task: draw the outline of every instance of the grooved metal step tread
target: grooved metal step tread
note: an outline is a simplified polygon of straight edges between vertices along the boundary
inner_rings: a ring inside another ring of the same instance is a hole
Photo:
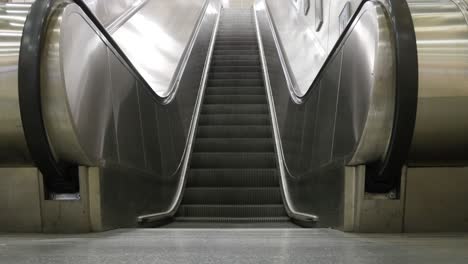
[[[202,114],[267,114],[269,113],[267,104],[208,104],[202,106]]]
[[[213,60],[211,64],[213,66],[255,66],[260,67],[260,61],[258,60],[251,60],[247,59],[241,60],[234,60],[232,59],[228,60],[224,59],[220,59],[218,60]]]
[[[234,218],[230,217],[177,217],[176,216],[175,221],[179,222],[183,222],[206,223],[269,223],[284,222],[288,222],[290,218],[286,217],[248,217],[242,218],[238,217]]]
[[[221,80],[219,79],[228,80],[239,79],[258,80],[262,80],[263,75],[259,72],[246,72],[239,71],[235,72],[211,72],[210,74],[210,78],[214,80]]]
[[[214,56],[222,55],[223,56],[230,56],[228,55],[237,56],[257,56],[255,55],[259,52],[253,49],[236,50],[228,49],[224,49],[226,50],[214,50],[213,53]]]
[[[229,205],[238,204],[236,205],[271,204],[282,204],[282,199],[279,187],[189,187],[185,189],[184,198],[183,196],[182,205],[195,204],[206,204]]]
[[[215,44],[202,107],[197,126],[197,131],[190,163],[184,195],[175,220],[183,222],[218,223],[240,223],[287,222],[288,218],[282,202],[282,197],[276,162],[276,157],[272,132],[271,119],[264,85],[255,25],[252,10],[238,10],[224,9],[222,13]]]
[[[253,44],[242,44],[244,45],[238,44],[237,45],[229,44],[217,43],[215,46],[214,51],[234,51],[238,52],[246,50],[252,50],[256,52],[258,55],[259,49],[257,43],[253,42],[251,43]]]
[[[247,37],[241,38],[243,37],[239,37],[229,36],[231,37],[225,36],[217,36],[217,43],[221,44],[231,42],[231,43],[246,42],[250,43],[255,42],[256,44],[258,40],[256,36],[254,37]]]
[[[210,69],[211,72],[259,72],[261,73],[262,72],[262,68],[259,66],[212,66]]]
[[[268,115],[264,115],[242,114],[203,114],[200,116],[199,123],[201,125],[270,125],[270,120]]]
[[[255,86],[251,87],[207,87],[206,92],[207,95],[264,95],[265,97],[265,88],[260,86]]]
[[[196,152],[192,154],[191,168],[276,168],[276,162],[274,153],[270,152],[238,152]]]
[[[246,40],[242,39],[234,39],[232,40],[217,40],[215,46],[215,47],[220,46],[225,46],[223,45],[230,46],[235,46],[250,45],[254,45],[258,48],[258,44],[257,39]]]
[[[191,205],[184,205],[180,206],[180,210],[178,211],[177,216],[188,217],[286,217],[287,215],[283,205],[281,204],[273,204],[251,205],[220,205],[202,204],[200,205],[195,204]]]
[[[245,79],[252,80],[261,80],[263,75],[259,72],[211,72],[210,74],[210,78],[214,80],[221,80],[219,79],[228,80],[240,79],[245,80]]]
[[[195,141],[195,145],[194,152],[274,152],[274,145],[273,139],[263,138],[260,139],[256,138],[200,138]]]
[[[272,138],[272,126],[198,126],[197,137],[202,138],[225,138],[229,137],[242,138]]]
[[[227,169],[223,168],[219,169],[214,169],[211,168],[207,169],[190,169],[187,180],[187,187],[217,187],[221,186],[228,187],[279,187],[279,179],[276,168],[270,169]]]
[[[263,85],[263,81],[260,76],[259,78],[245,79],[209,79],[208,81],[208,85],[211,86],[256,86]]]
[[[258,62],[259,58],[260,60],[259,55],[251,55],[249,54],[245,55],[241,54],[231,55],[226,55],[216,54],[212,56],[215,61],[218,60],[257,60]]]
[[[204,103],[207,104],[267,104],[267,100],[265,95],[206,95],[204,99]]]

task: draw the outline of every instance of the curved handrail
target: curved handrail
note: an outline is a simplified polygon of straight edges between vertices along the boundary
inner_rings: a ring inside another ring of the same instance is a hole
[[[284,175],[285,173],[285,163],[283,157],[283,151],[281,146],[280,141],[279,129],[277,120],[275,107],[272,98],[273,98],[271,89],[270,85],[269,74],[267,68],[267,63],[265,59],[265,54],[257,16],[255,10],[253,10],[256,30],[257,39],[259,44],[259,50],[261,61],[264,80],[269,107],[270,111],[270,115],[272,120],[273,133],[275,140],[275,149],[277,153],[279,170],[281,179],[280,181],[285,208],[288,216],[294,219],[304,222],[315,222],[319,221],[319,217],[315,215],[303,213],[296,210],[295,209],[289,195],[289,192],[285,191],[287,183],[286,183]]]
[[[415,125],[418,93],[418,62],[416,40],[416,36],[412,18],[409,7],[406,1],[394,0],[363,0],[337,41],[308,90],[302,97],[297,96],[293,91],[291,74],[283,58],[281,61],[282,67],[287,80],[290,97],[296,104],[302,104],[312,97],[313,91],[327,67],[332,61],[334,55],[341,45],[353,24],[359,16],[359,12],[367,1],[372,1],[381,3],[385,8],[389,16],[394,37],[396,50],[396,93],[393,125],[389,146],[386,154],[383,160],[369,165],[366,173],[372,177],[366,177],[366,187],[369,191],[378,192],[387,192],[395,187],[399,187],[399,180],[400,172],[407,158],[410,148]],[[277,48],[280,57],[284,57],[281,45],[281,41],[277,36],[276,28],[271,18],[269,7],[267,1],[265,1],[267,17],[270,21],[270,26],[275,39],[278,41]]]
[[[55,157],[54,152],[48,137],[43,115],[41,97],[41,52],[45,42],[49,19],[58,5],[71,3],[52,0],[42,0],[33,2],[24,25],[20,48],[18,67],[18,91],[23,129],[27,145],[34,163],[44,176],[45,190],[61,193],[75,193],[79,191],[77,164],[66,164]],[[84,13],[97,30],[101,37],[121,60],[126,64],[138,82],[151,93],[157,103],[164,105],[169,103],[175,97],[161,97],[155,92],[105,28],[83,0],[72,0]],[[208,1],[206,1],[200,17],[204,15]],[[192,34],[192,38],[197,37]]]
[[[193,147],[193,140],[195,136],[196,128],[198,124],[199,114],[201,110],[203,99],[205,92],[206,86],[208,79],[208,75],[210,70],[210,66],[217,34],[216,33],[218,29],[220,18],[220,14],[218,14],[213,31],[208,51],[208,55],[205,61],[204,70],[202,75],[202,79],[200,85],[197,101],[193,115],[191,126],[189,130],[190,134],[188,138],[188,145],[185,150],[183,157],[185,157],[179,166],[182,166],[182,174],[184,178],[181,180],[177,188],[176,194],[173,200],[168,209],[163,212],[154,213],[150,214],[142,215],[137,218],[137,222],[140,224],[144,224],[149,222],[153,222],[162,221],[166,218],[171,217],[176,213],[180,204],[181,203],[186,180],[185,176],[189,165],[189,155]]]

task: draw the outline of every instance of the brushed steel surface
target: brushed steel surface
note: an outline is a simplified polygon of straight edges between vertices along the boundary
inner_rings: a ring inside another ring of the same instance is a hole
[[[328,1],[318,0],[311,0],[310,4],[312,12],[305,13],[303,8],[307,5],[301,0],[296,1],[294,0],[283,1],[279,0],[267,0],[273,23],[276,28],[281,48],[288,59],[286,63],[291,80],[291,90],[293,96],[302,97],[309,89],[338,40],[341,34],[339,15],[345,7],[349,6],[352,14],[354,14],[363,1],[361,0],[351,0],[347,1],[333,0]]]
[[[0,7],[0,41],[1,45],[0,52],[0,78],[1,82],[0,97],[0,121],[2,125],[0,129],[0,166],[23,165],[33,165],[25,141],[20,114],[18,98],[18,83],[17,76],[19,49],[19,44],[22,36],[23,26],[31,4],[11,3],[2,3]],[[107,1],[86,0],[88,4],[105,26],[109,28],[125,20],[126,11],[144,4],[147,0],[113,0],[112,5]],[[51,28],[56,27],[49,31],[48,53],[43,55],[50,63],[43,66],[48,68],[49,80],[55,80],[49,85],[62,85],[65,81],[60,70],[60,62],[57,57],[60,49],[64,47],[57,38],[60,32],[53,31],[61,29],[57,21],[62,18],[54,16],[55,21],[51,21]],[[80,160],[80,155],[83,151],[80,146],[71,144],[69,148],[69,154],[62,158]],[[84,69],[85,65],[81,64],[82,70],[88,71],[92,74],[101,74],[99,66],[92,63],[90,68]],[[66,120],[65,112],[59,111],[54,115],[63,122],[54,125],[66,129],[63,124]],[[82,43],[73,43],[72,48],[79,50],[83,48]],[[98,63],[106,62],[98,58],[87,58]],[[61,101],[57,94],[47,94],[52,98]],[[66,108],[67,102],[56,102]],[[60,135],[62,137],[74,136],[69,133]],[[83,164],[90,164],[89,160],[81,160]],[[71,42],[77,38],[71,37],[66,41]],[[81,57],[80,53],[74,52],[76,57]],[[70,144],[74,140],[65,140]],[[51,140],[60,141],[59,137]],[[94,45],[90,43],[85,49]],[[74,29],[67,33],[72,34]],[[68,23],[74,18],[69,18]],[[94,44],[98,43],[94,38]],[[72,127],[68,123],[68,128]]]
[[[412,13],[417,39],[419,63],[419,89],[417,119],[410,156],[410,164],[417,166],[455,166],[468,164],[468,76],[468,15],[466,2],[457,0],[453,1],[447,0],[423,0],[419,1],[411,0],[408,3]]]
[[[20,40],[21,40],[24,23],[31,4],[16,4],[2,3],[0,7],[0,86],[0,166],[6,166],[24,164],[30,164],[31,162],[26,144],[20,115],[18,93],[18,79],[17,75]]]
[[[129,11],[146,3],[149,0],[83,0],[100,21],[106,28],[116,28],[116,23],[118,24],[122,17],[125,17]]]
[[[264,1],[259,0],[255,5],[268,73],[273,103],[279,130],[276,140],[280,141],[277,153],[284,169],[282,174],[283,190],[290,197],[291,207],[301,213],[320,216],[320,226],[341,226],[343,219],[343,200],[345,165],[358,165],[380,160],[384,158],[392,130],[395,88],[395,75],[393,34],[385,8],[377,2],[368,2],[361,8],[358,16],[317,83],[312,89],[309,97],[300,104],[295,103],[287,88],[287,77],[277,72],[282,72],[281,57],[281,49],[277,49],[275,38]]]
[[[46,41],[47,45],[43,52],[43,59],[42,98],[44,118],[50,142],[55,152],[56,159],[83,165],[94,165],[102,156],[101,151],[107,135],[115,129],[107,126],[112,102],[110,95],[110,71],[108,65],[107,47],[86,20],[78,7],[70,3],[57,9],[50,22]]]
[[[175,0],[173,1],[150,1],[136,13],[117,30],[113,33],[113,37],[135,66],[140,73],[158,95],[162,97],[167,97],[176,87],[178,82],[177,75],[180,69],[184,55],[184,51],[188,48],[195,26],[202,10],[206,0],[184,1],[186,0]]]
[[[134,226],[138,215],[162,212],[166,214],[173,212],[181,196],[185,180],[185,171],[190,151],[191,138],[194,134],[196,122],[194,118],[196,105],[201,99],[200,95],[203,71],[220,8],[220,3],[214,0],[209,2],[200,20],[186,64],[181,74],[177,92],[169,103],[165,103],[155,97],[153,91],[141,81],[109,44],[76,4],[64,3],[51,19],[46,48],[43,55],[43,82],[42,89],[45,121],[48,134],[57,159],[74,164],[98,167],[101,171],[101,199],[107,203],[102,205],[103,222],[112,227],[121,226]],[[115,208],[124,209],[127,213],[124,218],[117,220]],[[110,199],[116,190],[121,190],[118,198]],[[155,32],[150,28],[146,28],[146,34],[150,35]],[[145,201],[138,205],[134,204],[136,200]],[[193,24],[192,29],[198,26]]]

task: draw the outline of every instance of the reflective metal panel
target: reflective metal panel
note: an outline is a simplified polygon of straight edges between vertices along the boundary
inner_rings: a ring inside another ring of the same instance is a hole
[[[187,0],[175,0],[173,1],[150,1],[134,15],[113,34],[113,37],[135,66],[140,73],[157,94],[162,97],[166,97],[172,92],[174,84],[178,82],[177,77],[177,73],[181,66],[185,51],[188,47],[198,19],[203,8],[205,0],[185,1]]]
[[[338,226],[342,220],[342,202],[344,169],[346,165],[364,164],[383,159],[391,136],[395,103],[395,50],[392,31],[385,8],[377,2],[367,2],[362,8],[358,16],[319,78],[318,84],[312,87],[309,95],[301,104],[297,104],[288,92],[286,76],[282,74],[281,56],[275,40],[264,2],[260,0],[255,5],[269,77],[273,103],[272,112],[276,117],[279,134],[277,148],[280,163],[284,168],[282,181],[284,190],[290,197],[290,206],[299,212],[318,215],[322,226]]]
[[[77,5],[68,3],[64,4],[56,11],[49,24],[47,43],[43,56],[43,75],[42,94],[44,117],[48,134],[57,159],[73,164],[95,166],[104,171],[106,177],[101,184],[101,189],[107,191],[101,196],[109,198],[115,193],[109,193],[113,188],[126,190],[111,204],[103,204],[102,207],[116,208],[134,203],[134,197],[139,197],[144,200],[137,210],[128,214],[135,219],[137,215],[159,212],[169,215],[175,208],[183,190],[186,164],[190,153],[191,139],[195,130],[194,116],[197,103],[201,100],[200,94],[200,86],[211,39],[221,5],[215,0],[210,3],[202,17],[198,33],[194,36],[193,47],[181,76],[178,91],[169,103],[164,104],[155,97],[152,89],[142,82],[126,62],[105,39]],[[112,180],[112,175],[119,175],[120,179]],[[119,205],[123,200],[126,204]],[[126,218],[125,226],[129,223]]]
[[[20,165],[32,165],[24,138],[18,99],[18,84],[17,75],[19,46],[22,35],[24,22],[29,12],[30,4],[6,3],[0,5],[0,65],[1,69],[0,76],[1,83],[0,92],[0,118],[2,125],[0,129],[0,160],[1,166]],[[83,57],[82,53],[75,51],[83,49],[94,51],[85,63],[76,62],[74,70],[78,68],[91,74],[102,76],[101,67],[106,61],[106,55],[101,53],[108,51],[101,47],[99,56],[97,39],[92,40],[85,46],[79,42],[72,43],[81,35],[86,34],[86,27],[81,26],[78,19],[76,29],[70,24],[66,29],[71,36],[67,40],[72,45],[65,45],[59,42],[60,28],[61,17],[55,17],[51,24],[53,29],[49,30],[49,44],[47,54],[43,54],[49,68],[45,70],[49,76],[49,80],[54,80],[54,85],[62,86],[64,81],[58,56],[61,48],[72,48],[76,57]],[[109,5],[109,0],[85,0],[105,25],[109,27],[124,16],[128,10],[144,3],[144,0],[112,0],[112,5]],[[79,160],[83,164],[90,164],[89,160],[83,159],[81,155],[83,151],[79,146],[70,145],[68,154],[60,157],[67,160]],[[66,111],[56,111],[55,117],[62,121],[54,125],[65,129],[64,123],[67,118]],[[102,89],[94,91],[93,94],[87,94],[93,98],[98,98],[95,93],[107,93],[106,86]],[[103,148],[90,140],[88,148]],[[60,95],[52,93],[45,96],[60,100]],[[58,138],[63,138],[71,135],[66,133]],[[62,107],[68,107],[66,102],[62,102]],[[67,23],[74,23],[71,16]],[[85,121],[87,117],[82,115],[81,119]],[[75,65],[74,60],[67,62]],[[94,118],[100,118],[98,113]],[[90,113],[96,109],[89,109]],[[53,140],[60,140],[55,136]],[[65,141],[69,143],[75,139]],[[102,82],[106,82],[103,77]],[[101,128],[91,128],[101,130]],[[74,80],[78,82],[83,80]],[[84,101],[83,97],[80,102]]]
[[[48,87],[42,90],[45,123],[47,127],[50,141],[53,146],[62,146],[54,148],[57,159],[84,165],[92,165],[101,157],[102,147],[105,138],[108,118],[112,104],[110,89],[111,85],[107,57],[107,48],[100,38],[85,20],[76,6],[70,5],[57,11],[50,24],[47,48],[43,56],[44,69],[43,87]],[[87,87],[97,87],[93,89],[84,89]]]
[[[457,0],[453,1],[447,0],[410,0],[408,2],[412,13],[417,39],[419,63],[419,92],[417,118],[412,147],[410,154],[410,164],[415,165],[444,165],[468,165],[468,138],[467,134],[468,128],[468,6],[465,2]]]
[[[111,27],[120,17],[125,16],[127,12],[132,9],[141,5],[149,0],[83,0],[87,5],[93,12],[105,27]]]
[[[21,121],[18,97],[18,79],[17,75],[19,50],[22,34],[24,22],[29,10],[30,4],[11,4],[5,3],[0,5],[0,107],[0,166],[5,166],[23,164],[30,164],[31,162],[25,140]]]
[[[309,89],[337,41],[341,34],[340,28],[343,22],[347,25],[349,21],[340,20],[340,14],[346,7],[353,15],[363,0],[351,0],[347,1],[333,0],[328,1],[318,0],[310,0],[311,12],[304,13],[304,5],[302,1],[286,0],[266,0],[272,19],[277,31],[280,44],[284,53],[288,59],[286,63],[290,74],[292,89],[295,95],[299,97],[303,96]]]

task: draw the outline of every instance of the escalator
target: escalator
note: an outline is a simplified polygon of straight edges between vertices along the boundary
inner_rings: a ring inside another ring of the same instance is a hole
[[[184,196],[175,219],[181,222],[276,222],[289,221],[283,206],[275,157],[271,122],[263,80],[254,20],[252,10],[248,9],[224,9],[222,11],[203,103]]]
[[[467,115],[466,55],[468,34],[466,4],[443,0],[364,0],[352,2],[334,0],[324,6],[318,1],[290,1],[256,0],[251,9],[230,9],[220,0],[171,1],[145,0],[131,1],[109,13],[101,11],[114,4],[106,0],[41,0],[29,5],[0,4],[0,36],[5,45],[0,54],[2,88],[0,110],[5,113],[0,119],[0,185],[9,190],[24,189],[28,200],[0,196],[0,207],[9,209],[4,214],[12,230],[27,219],[37,219],[24,229],[28,232],[95,232],[124,227],[155,227],[234,226],[300,226],[328,227],[361,232],[401,231],[406,220],[407,193],[424,185],[406,177],[424,167],[438,175],[433,166],[466,166],[467,124],[453,117]],[[25,213],[19,215],[14,208],[25,208]],[[446,89],[446,76],[452,85]]]

